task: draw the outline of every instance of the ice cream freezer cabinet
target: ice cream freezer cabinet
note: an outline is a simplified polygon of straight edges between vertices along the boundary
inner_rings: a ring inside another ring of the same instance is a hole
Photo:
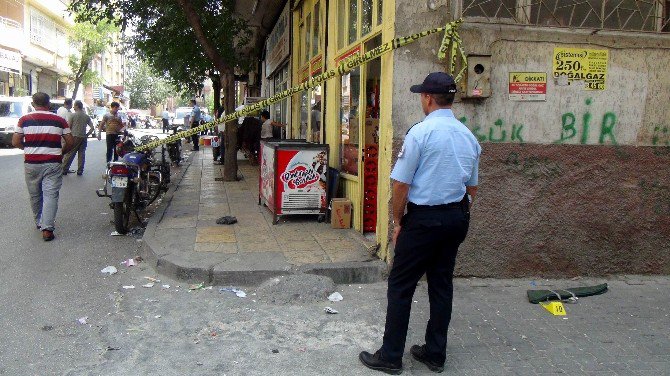
[[[327,208],[327,186],[328,158],[329,150],[328,145],[288,140],[262,140],[260,153],[261,157],[259,179],[259,205],[265,204],[273,214],[273,224],[277,223],[280,216],[289,215],[317,215],[320,222],[325,219]]]

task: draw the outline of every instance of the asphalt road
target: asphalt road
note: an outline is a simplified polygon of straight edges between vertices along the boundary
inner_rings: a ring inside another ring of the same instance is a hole
[[[386,283],[334,287],[345,299],[339,302],[327,301],[327,293],[303,274],[295,283],[254,288],[237,286],[248,294],[244,298],[215,286],[192,286],[160,276],[145,262],[130,268],[119,265],[122,260],[136,256],[140,243],[132,237],[112,237],[108,200],[95,197],[103,166],[104,143],[93,141],[89,145],[89,163],[83,177],[67,176],[61,194],[55,242],[45,243],[33,225],[22,173],[22,156],[13,150],[0,149],[0,302],[0,376],[9,375],[352,375],[373,376],[381,374],[364,368],[356,358],[361,350],[376,351],[384,332]],[[514,280],[460,279],[455,281],[454,308],[449,334],[446,375],[544,375],[548,373],[570,375],[670,375],[670,315],[668,311],[670,276],[623,276],[556,281],[525,279]],[[553,316],[540,306],[527,303],[527,288],[561,288],[592,285],[608,281],[610,288],[606,294],[580,299],[577,304],[566,304],[567,316]],[[407,346],[421,343],[429,311],[426,283],[420,282],[413,300]],[[434,375],[424,365],[412,359],[407,350],[403,359],[404,375]],[[99,271],[110,264],[120,271],[110,277]],[[160,278],[160,282],[143,287],[148,278]],[[337,309],[338,315],[323,312],[326,306]]]
[[[35,229],[24,179],[22,153],[16,149],[0,149],[0,289],[0,375],[58,374],[74,365],[87,363],[98,350],[95,344],[100,342],[95,331],[83,331],[77,319],[87,316],[92,319],[106,316],[114,306],[109,293],[118,286],[102,277],[100,270],[110,264],[120,268],[119,261],[136,255],[140,244],[134,237],[112,237],[112,213],[108,205],[110,200],[96,197],[95,190],[101,186],[105,163],[105,145],[104,141],[89,139],[84,176],[73,174],[65,176],[60,195],[54,242],[43,242],[40,231]]]

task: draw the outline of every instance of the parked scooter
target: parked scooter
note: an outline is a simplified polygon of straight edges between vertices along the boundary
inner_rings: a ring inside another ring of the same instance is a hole
[[[105,182],[104,186],[96,191],[98,196],[111,198],[110,208],[114,211],[114,223],[116,231],[121,234],[126,234],[129,230],[131,213],[135,213],[137,220],[141,222],[138,212],[147,208],[162,192],[166,191],[170,180],[170,167],[165,158],[165,147],[160,148],[160,157],[156,156],[157,152],[153,150],[140,152],[135,150],[136,147],[155,141],[158,137],[151,135],[142,136],[139,140],[129,134],[117,144],[117,152],[121,161],[108,163],[106,173],[102,176]],[[109,184],[111,192],[107,189]]]

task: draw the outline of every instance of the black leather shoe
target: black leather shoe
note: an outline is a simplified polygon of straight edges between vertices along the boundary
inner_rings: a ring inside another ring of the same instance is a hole
[[[378,351],[374,354],[370,354],[369,352],[364,351],[359,354],[359,360],[367,367],[371,369],[384,372],[384,373],[397,375],[402,373],[402,362],[395,363],[389,362],[381,359],[381,353],[382,352]]]
[[[440,373],[444,371],[444,364],[441,365],[429,359],[426,353],[424,346],[414,345],[410,348],[410,352],[414,359],[426,365],[432,372]]]

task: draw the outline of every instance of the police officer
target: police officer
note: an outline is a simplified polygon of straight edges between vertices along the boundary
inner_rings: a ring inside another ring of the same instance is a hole
[[[426,118],[411,128],[407,134],[391,176],[393,180],[393,215],[395,254],[388,282],[386,323],[382,347],[374,354],[364,351],[359,354],[360,361],[369,368],[392,374],[400,374],[413,295],[418,281],[426,273],[430,305],[430,315],[425,334],[425,344],[411,346],[411,355],[434,372],[443,372],[446,355],[447,332],[451,316],[453,293],[452,279],[458,247],[464,240],[468,230],[470,205],[476,193],[478,181],[478,167],[481,148],[473,134],[455,118],[451,108],[456,92],[456,84],[451,76],[442,72],[428,74],[422,84],[412,86],[410,92],[419,93]]]

